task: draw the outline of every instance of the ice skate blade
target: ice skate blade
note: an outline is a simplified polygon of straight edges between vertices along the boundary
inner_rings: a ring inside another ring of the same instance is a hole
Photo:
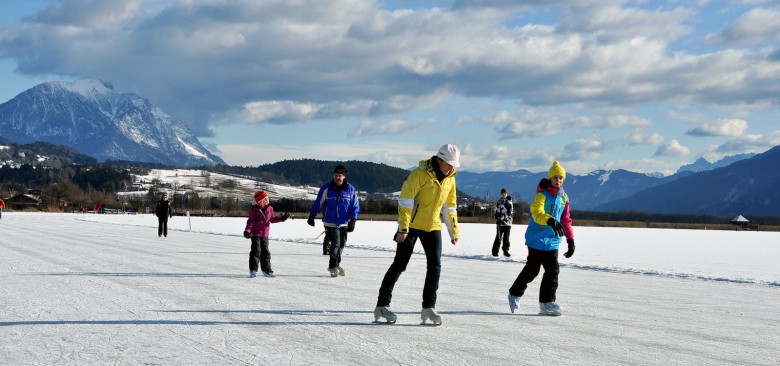
[[[552,316],[554,317],[561,316],[561,313],[555,313],[539,312],[538,315],[545,316]]]
[[[372,322],[373,324],[386,325],[391,325],[396,323],[396,321],[384,321],[376,320]]]
[[[434,327],[432,326],[439,326],[443,323],[439,322],[429,322],[423,321],[419,324],[421,325]]]

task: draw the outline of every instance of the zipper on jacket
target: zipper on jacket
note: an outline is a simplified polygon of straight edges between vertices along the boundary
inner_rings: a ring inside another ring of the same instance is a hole
[[[412,215],[411,219],[410,224],[413,223],[416,216],[418,212],[419,207],[419,203],[417,204],[416,204],[413,212]]]

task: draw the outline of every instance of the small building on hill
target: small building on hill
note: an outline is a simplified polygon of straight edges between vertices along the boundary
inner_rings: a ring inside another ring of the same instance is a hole
[[[739,230],[740,229],[744,230],[748,229],[749,220],[744,217],[745,216],[739,215],[737,217],[733,218],[730,222],[735,226],[735,230]]]

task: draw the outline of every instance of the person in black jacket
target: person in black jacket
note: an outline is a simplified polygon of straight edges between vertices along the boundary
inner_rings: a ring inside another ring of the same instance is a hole
[[[168,218],[172,216],[172,209],[166,193],[163,193],[160,200],[157,204],[155,210],[156,215],[158,218],[158,237],[164,236],[167,237],[167,228]]]
[[[509,196],[506,188],[501,188],[501,198],[496,202],[496,206],[494,216],[496,219],[497,230],[492,249],[492,256],[497,257],[499,252],[499,247],[502,246],[504,257],[511,257],[509,252],[510,244],[510,234],[513,218],[513,209],[512,198]]]

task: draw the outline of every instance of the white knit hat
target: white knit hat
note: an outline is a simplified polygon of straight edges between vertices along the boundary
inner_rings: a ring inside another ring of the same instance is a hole
[[[460,155],[460,151],[458,147],[454,145],[450,144],[442,145],[438,151],[437,156],[442,160],[454,167],[460,167],[459,160]]]

